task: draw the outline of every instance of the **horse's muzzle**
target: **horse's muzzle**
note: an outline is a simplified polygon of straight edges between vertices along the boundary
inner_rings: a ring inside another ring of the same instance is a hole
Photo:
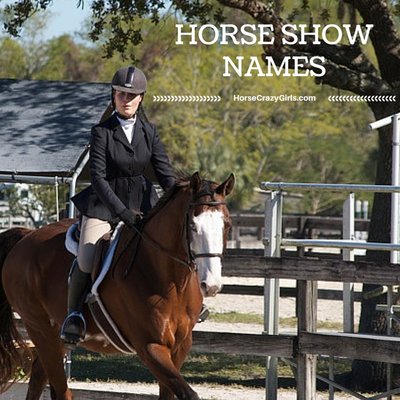
[[[204,297],[215,297],[222,289],[222,285],[213,285],[209,286],[206,282],[202,282],[200,286],[202,293]]]

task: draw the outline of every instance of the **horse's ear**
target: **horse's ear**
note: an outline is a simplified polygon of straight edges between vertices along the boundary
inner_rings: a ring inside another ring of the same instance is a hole
[[[215,191],[219,194],[225,196],[229,195],[232,191],[235,183],[235,178],[233,174],[231,173],[227,180],[225,181],[217,187]]]
[[[191,177],[190,182],[190,188],[192,189],[193,193],[197,193],[200,189],[201,184],[201,180],[199,172],[195,172]]]

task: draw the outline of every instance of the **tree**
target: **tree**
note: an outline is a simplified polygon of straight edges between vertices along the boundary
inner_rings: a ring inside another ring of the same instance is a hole
[[[23,49],[21,45],[15,40],[10,38],[5,37],[0,39],[0,74],[1,78],[16,78],[24,76],[25,70],[25,54]]]
[[[237,77],[221,79],[222,71],[221,60],[224,55],[234,55],[237,50],[233,47],[227,48],[216,46],[191,48],[183,45],[155,58],[154,62],[160,65],[153,74],[147,96],[158,95],[221,95],[222,102],[188,102],[184,103],[152,102],[145,99],[149,116],[155,121],[174,164],[184,169],[203,171],[218,180],[231,171],[235,173],[238,183],[231,199],[231,206],[238,209],[255,205],[251,203],[257,182],[264,180],[305,181],[338,183],[359,181],[365,179],[361,166],[371,150],[375,135],[367,131],[364,121],[369,115],[366,106],[357,102],[346,108],[339,105],[334,108],[327,98],[332,89],[315,86],[311,79],[292,80],[282,77],[245,79]],[[305,193],[303,204],[303,212],[315,213],[334,208],[342,210],[333,194]],[[271,96],[283,93],[316,97],[317,101],[298,103],[288,101],[274,102],[234,101],[234,95],[267,94]],[[252,48],[243,48],[240,54],[245,57],[252,55]]]
[[[318,7],[313,7],[306,1],[284,14],[284,1],[264,2],[257,0],[219,0],[213,4],[206,0],[194,2],[175,0],[170,3],[177,10],[182,13],[189,22],[197,18],[201,22],[207,21],[211,16],[220,21],[226,8],[240,10],[258,23],[273,25],[276,39],[274,44],[264,47],[264,54],[273,58],[278,65],[285,56],[319,56],[325,58],[326,75],[316,78],[316,83],[361,95],[396,95],[396,102],[376,102],[371,100],[367,103],[377,120],[398,112],[400,101],[400,38],[393,18],[399,11],[398,3],[381,0],[344,0],[342,4],[348,5],[350,22],[354,24],[356,17],[362,25],[373,24],[370,36],[373,54],[369,54],[367,48],[358,43],[329,45],[325,42],[315,45],[309,37],[305,44],[285,45],[282,40],[282,26],[290,21],[311,22],[325,22],[329,20],[331,9]],[[150,15],[154,22],[159,22],[165,7],[165,2],[157,0],[149,0],[141,2],[122,2],[115,0],[94,0],[91,5],[94,14],[92,38],[96,39],[108,23],[110,30],[106,48],[110,53],[113,48],[123,52],[125,48],[123,44],[129,42],[138,43],[142,40],[141,33],[141,17]],[[386,194],[375,194],[372,211],[369,235],[369,242],[390,242],[390,196]],[[375,180],[375,184],[391,184],[391,127],[379,129],[379,145]],[[52,2],[49,0],[19,0],[7,9],[11,17],[5,25],[10,33],[17,33],[18,26],[38,8],[45,8]],[[382,300],[377,297],[376,301],[363,301],[360,325],[360,332],[384,332],[384,324],[380,315],[375,313],[375,303]],[[359,363],[354,363],[353,382],[365,387],[376,387],[382,375],[382,367],[375,363],[372,368],[360,368]],[[383,252],[367,252],[368,260],[384,263],[389,261],[388,254]],[[306,70],[316,70],[311,64],[301,66]],[[344,19],[344,8],[340,7],[339,16]],[[363,290],[368,291],[372,288],[366,285]]]
[[[14,185],[7,185],[1,190],[3,190],[5,197],[8,201],[10,215],[15,216],[22,216],[29,219],[31,221],[32,225],[38,228],[43,225],[56,220],[56,199],[54,186],[29,185],[29,189],[24,188],[22,192],[26,192],[21,196],[21,189]],[[65,185],[59,186],[59,196],[61,207],[63,207],[63,199],[65,199],[69,188]]]

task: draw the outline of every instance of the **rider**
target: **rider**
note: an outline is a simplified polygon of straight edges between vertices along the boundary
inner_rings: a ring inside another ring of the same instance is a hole
[[[110,117],[92,128],[90,143],[90,161],[91,185],[72,198],[82,217],[78,254],[71,272],[68,290],[68,313],[61,330],[61,338],[66,344],[74,345],[85,337],[86,323],[81,312],[86,296],[91,284],[91,274],[96,241],[111,229],[110,222],[119,219],[132,228],[157,201],[157,195],[151,182],[143,175],[146,167],[150,163],[162,188],[166,190],[176,182],[170,163],[155,127],[147,119],[141,107],[147,85],[146,77],[140,69],[130,66],[117,70],[112,79],[111,99],[114,112]]]

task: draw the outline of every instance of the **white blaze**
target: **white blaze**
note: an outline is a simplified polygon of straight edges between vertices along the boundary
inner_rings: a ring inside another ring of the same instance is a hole
[[[223,254],[224,214],[220,211],[210,210],[202,213],[197,216],[193,217],[191,249],[194,254]],[[196,262],[198,269],[198,275],[202,291],[204,296],[212,296],[217,294],[222,288],[222,272],[221,257],[202,257],[196,258]]]

